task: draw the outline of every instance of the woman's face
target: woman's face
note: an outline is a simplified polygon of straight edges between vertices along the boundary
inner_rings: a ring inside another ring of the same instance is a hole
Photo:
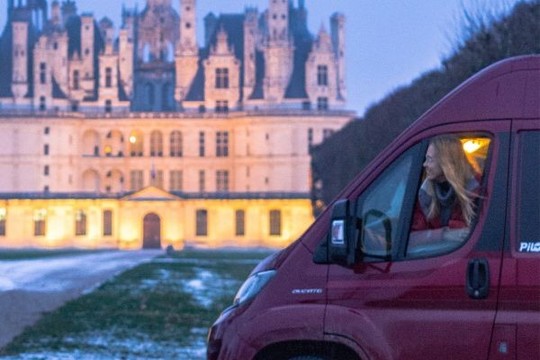
[[[446,180],[438,159],[438,155],[433,145],[429,145],[426,154],[425,160],[423,164],[426,172],[427,179],[438,182],[442,182]]]

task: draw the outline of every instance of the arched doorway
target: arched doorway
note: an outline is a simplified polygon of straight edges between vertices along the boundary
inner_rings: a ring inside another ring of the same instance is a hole
[[[144,217],[143,224],[143,249],[152,249],[161,248],[160,225],[160,219],[158,215],[154,213],[149,213]]]

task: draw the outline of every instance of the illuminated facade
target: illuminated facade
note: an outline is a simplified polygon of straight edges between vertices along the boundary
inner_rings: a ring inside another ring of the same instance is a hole
[[[333,15],[330,35],[323,27],[316,37],[307,32],[305,3],[271,0],[266,11],[249,8],[242,14],[205,16],[205,46],[196,45],[195,0],[180,0],[181,17],[171,6],[171,0],[148,0],[144,11],[125,10],[117,38],[111,21],[105,18],[98,22],[89,14],[78,15],[74,0],[53,1],[49,10],[46,0],[8,1],[8,22],[0,40],[0,172],[5,175],[0,178],[0,246],[73,247],[94,248],[110,247],[131,248],[193,245],[202,246],[283,246],[296,238],[311,222],[309,149],[346,124],[355,114],[345,110],[343,15]]]

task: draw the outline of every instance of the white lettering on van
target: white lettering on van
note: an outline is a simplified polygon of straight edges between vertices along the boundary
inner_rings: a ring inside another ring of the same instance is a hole
[[[537,253],[540,253],[540,242],[522,242],[520,243],[519,252]]]
[[[296,295],[317,294],[321,294],[323,293],[323,289],[319,288],[313,288],[309,289],[293,289],[291,292],[291,293]]]

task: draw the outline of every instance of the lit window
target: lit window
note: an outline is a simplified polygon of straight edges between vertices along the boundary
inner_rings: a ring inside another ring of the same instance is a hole
[[[270,213],[270,235],[274,236],[278,236],[281,235],[281,211],[279,210],[271,210]]]
[[[75,220],[75,235],[77,236],[81,236],[86,235],[87,220],[86,222],[87,217],[84,211],[80,210],[79,209],[76,213]]]
[[[33,219],[34,221],[34,235],[37,236],[45,236],[46,230],[46,223],[47,211],[44,209],[34,210],[34,215]]]
[[[6,215],[7,213],[6,208],[0,208],[0,236],[5,236],[6,234]]]
[[[244,236],[245,234],[245,211],[243,210],[236,210],[235,215],[235,232],[236,236]]]
[[[113,229],[112,220],[112,210],[104,210],[103,213],[103,236],[111,236],[113,232],[112,229]]]
[[[153,131],[150,136],[150,156],[159,156],[159,157],[163,156],[163,141],[161,132],[157,131]]]
[[[142,157],[143,155],[143,137],[141,133],[136,131],[135,131],[130,134],[129,138],[130,148],[130,155],[133,157]]]
[[[208,217],[207,210],[201,209],[196,211],[196,235],[199,236],[207,236],[208,232],[207,233],[208,223]]]

